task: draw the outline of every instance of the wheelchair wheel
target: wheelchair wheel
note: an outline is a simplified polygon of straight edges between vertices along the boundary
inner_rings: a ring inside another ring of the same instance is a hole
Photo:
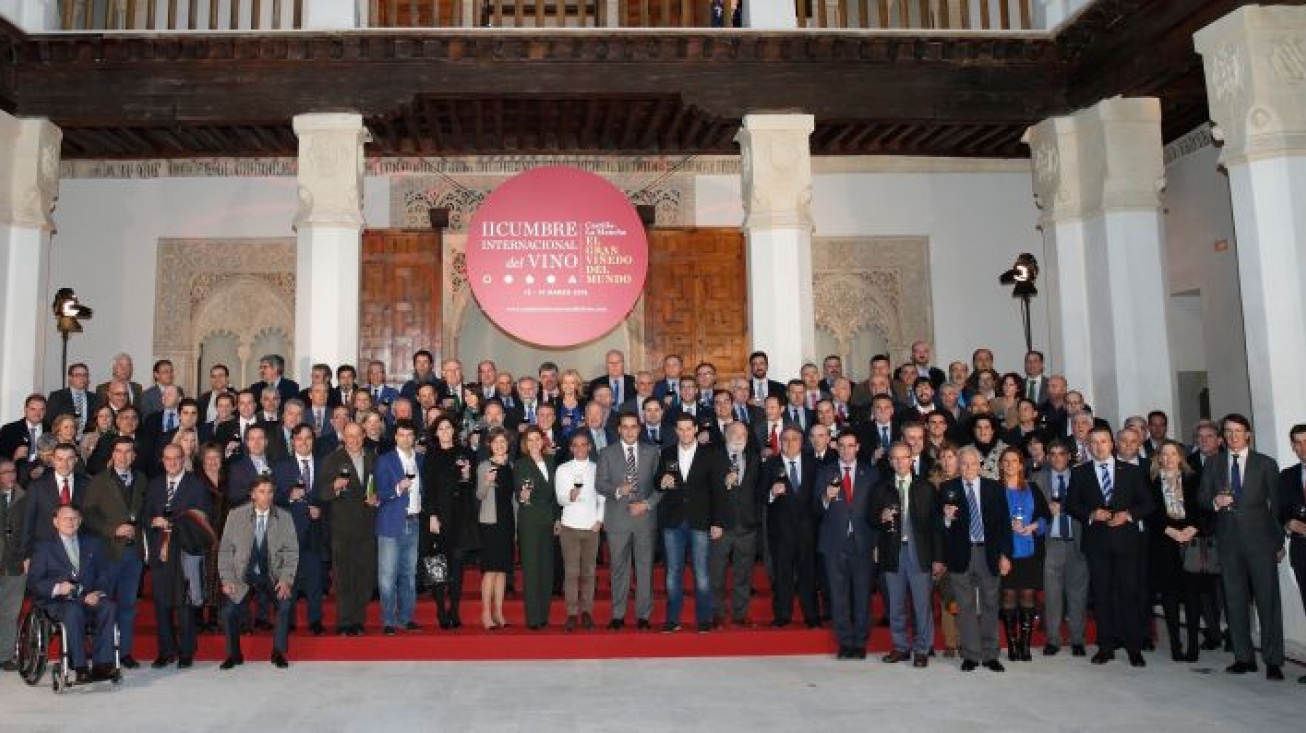
[[[20,674],[25,683],[31,686],[39,685],[48,664],[50,626],[42,614],[35,610],[30,610],[23,618],[19,632],[18,665]]]

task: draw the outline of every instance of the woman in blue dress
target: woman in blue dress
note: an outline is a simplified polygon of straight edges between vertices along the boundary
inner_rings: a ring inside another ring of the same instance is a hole
[[[1010,572],[1001,579],[1001,614],[1008,641],[1008,656],[1011,661],[1031,661],[1030,642],[1036,610],[1037,594],[1042,588],[1044,551],[1044,537],[1051,514],[1041,490],[1026,478],[1024,453],[1018,448],[1006,447],[999,457],[999,470],[1006,495],[1013,536],[1013,553]]]

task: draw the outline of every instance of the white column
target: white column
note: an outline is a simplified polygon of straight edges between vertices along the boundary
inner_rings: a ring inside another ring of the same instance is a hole
[[[294,223],[298,234],[294,375],[305,379],[312,363],[355,363],[358,355],[360,264],[362,225],[363,145],[371,139],[358,114],[342,113],[298,115],[293,119],[293,128],[299,139],[298,176],[300,207]]]
[[[1088,4],[1089,0],[1036,0],[1033,9],[1033,25],[1035,29],[1053,30],[1072,19],[1084,6]]]
[[[348,30],[367,26],[366,17],[361,17],[359,13],[366,14],[366,3],[361,3],[356,0],[312,0],[303,4],[303,28],[307,30]]]
[[[1030,129],[1025,141],[1031,145],[1037,200],[1043,211],[1040,225],[1045,235],[1049,298],[1052,302],[1053,369],[1065,373],[1072,389],[1080,389],[1097,414],[1115,422],[1156,408],[1174,414],[1175,381],[1167,336],[1168,313],[1160,194],[1164,173],[1158,100],[1115,98],[1067,117],[1046,121]]]
[[[1210,111],[1217,138],[1224,141],[1220,162],[1228,172],[1235,226],[1252,406],[1257,448],[1285,464],[1295,462],[1288,436],[1289,427],[1306,419],[1306,382],[1303,378],[1306,350],[1306,215],[1301,202],[1306,199],[1306,49],[1306,8],[1245,6],[1194,34],[1196,46],[1204,61]],[[1227,344],[1226,348],[1242,349],[1243,344]]]
[[[813,302],[811,244],[813,226],[810,209],[812,179],[809,137],[814,129],[814,117],[803,114],[747,114],[736,140],[741,147],[749,287],[749,322],[753,349],[768,352],[772,373],[782,380],[797,376],[803,362],[815,358],[815,324]]]
[[[753,0],[744,3],[742,21],[745,28],[768,30],[781,30],[797,28],[797,17],[796,4],[788,0],[764,0],[760,2]],[[821,2],[825,0],[814,0],[814,2]]]
[[[9,21],[29,33],[36,33],[59,29],[59,19],[58,0],[0,0],[0,16],[4,16]]]
[[[0,111],[0,416],[7,420],[20,416],[25,395],[35,391],[45,391],[41,379],[47,336],[53,333],[54,323],[48,285],[49,246],[53,223],[51,216],[58,191],[58,175],[62,134],[58,127],[42,119],[18,119]]]

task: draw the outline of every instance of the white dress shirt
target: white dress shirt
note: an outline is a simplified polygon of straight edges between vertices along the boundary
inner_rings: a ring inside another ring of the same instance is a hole
[[[588,460],[571,460],[557,467],[554,478],[555,493],[557,500],[562,507],[561,524],[565,527],[581,530],[590,530],[595,523],[602,521],[605,503],[605,498],[595,490],[596,465]],[[581,490],[575,503],[570,500],[570,494],[578,474],[582,482]]]

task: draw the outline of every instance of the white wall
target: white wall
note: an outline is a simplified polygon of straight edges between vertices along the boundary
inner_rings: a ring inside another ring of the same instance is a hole
[[[969,173],[885,173],[819,173],[814,176],[812,206],[816,237],[881,236],[924,236],[929,238],[936,362],[969,361],[972,350],[983,345],[995,350],[998,370],[1019,370],[1025,352],[1018,303],[998,281],[999,274],[1009,268],[1019,253],[1028,251],[1043,261],[1042,238],[1034,227],[1038,215],[1032,199],[1030,173],[983,172]],[[742,219],[739,178],[731,176],[699,176],[697,182],[697,224],[701,226],[737,226]],[[1046,348],[1049,333],[1045,300],[1033,300],[1033,338],[1035,348]],[[854,374],[864,365],[852,364]]]
[[[1237,249],[1227,177],[1217,169],[1218,149],[1207,146],[1169,163],[1166,170],[1165,215],[1166,251],[1171,295],[1196,294],[1200,297],[1201,328],[1172,333],[1171,342],[1176,351],[1191,356],[1195,350],[1203,356],[1202,360],[1188,358],[1180,368],[1191,371],[1207,370],[1212,415],[1218,417],[1233,411],[1251,416],[1251,408],[1237,260]],[[1195,340],[1198,344],[1178,345],[1178,340]],[[1217,249],[1217,242],[1228,243],[1223,250]]]

